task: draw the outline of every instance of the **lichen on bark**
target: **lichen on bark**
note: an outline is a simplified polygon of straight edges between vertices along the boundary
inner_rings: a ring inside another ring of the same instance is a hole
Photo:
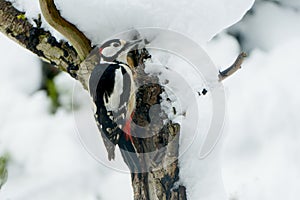
[[[23,17],[18,17],[26,14],[18,10],[11,3],[4,0],[0,0],[0,31],[19,44],[32,52],[44,60],[58,67],[64,71],[68,71],[69,66],[74,66],[78,68],[81,62],[76,50],[65,41],[58,41],[52,36],[50,32],[36,25],[31,24],[27,19]]]

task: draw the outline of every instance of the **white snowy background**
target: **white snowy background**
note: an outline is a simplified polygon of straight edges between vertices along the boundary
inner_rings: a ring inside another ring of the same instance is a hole
[[[230,65],[242,49],[250,55],[239,72],[224,82],[227,99],[227,118],[225,123],[223,148],[221,152],[223,180],[228,198],[246,200],[250,199],[279,200],[285,199],[292,200],[300,198],[300,157],[299,118],[300,96],[297,92],[297,79],[300,72],[298,55],[300,51],[300,4],[297,0],[267,1],[256,1],[251,11],[241,21],[234,25],[251,6],[252,1],[229,0],[225,1],[162,1],[160,9],[155,3],[133,0],[128,4],[116,5],[121,1],[84,1],[58,0],[57,4],[68,19],[75,22],[96,44],[104,38],[127,28],[131,28],[130,20],[139,27],[153,25],[170,28],[184,33],[203,45],[212,59],[218,67],[222,68]],[[7,153],[11,156],[8,167],[9,174],[8,181],[0,192],[0,200],[61,200],[68,199],[83,200],[114,199],[132,199],[132,192],[129,175],[114,171],[99,164],[83,148],[77,135],[73,113],[61,107],[55,115],[51,115],[49,111],[50,101],[44,91],[37,91],[41,77],[40,63],[34,55],[18,46],[4,36],[0,35],[1,72],[0,77],[0,155]],[[66,105],[70,100],[74,82],[68,75],[62,74],[55,79],[62,96],[62,100]],[[29,16],[36,16],[38,12],[37,6],[24,0],[17,0],[18,7],[26,9]],[[218,193],[220,187],[210,188],[210,193]],[[212,199],[210,196],[198,196],[198,199]],[[133,12],[123,13],[123,8]],[[108,20],[102,20],[104,14]],[[220,33],[209,41],[216,33]]]

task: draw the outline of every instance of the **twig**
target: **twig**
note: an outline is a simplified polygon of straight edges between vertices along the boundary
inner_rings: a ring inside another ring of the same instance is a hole
[[[247,54],[244,52],[242,52],[237,58],[233,64],[234,65],[232,65],[228,68],[223,71],[219,71],[219,75],[218,75],[220,83],[222,81],[233,74],[240,69],[242,64],[245,57],[247,57]]]
[[[83,61],[90,52],[92,49],[90,40],[73,24],[64,19],[60,14],[55,5],[54,0],[39,0],[40,5],[42,12],[43,15],[49,24],[55,29],[59,32],[66,37],[73,46],[77,52],[79,56],[81,61]]]

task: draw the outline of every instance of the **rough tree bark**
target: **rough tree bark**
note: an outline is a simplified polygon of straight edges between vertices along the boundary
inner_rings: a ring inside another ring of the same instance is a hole
[[[81,61],[75,49],[66,42],[62,41],[58,41],[53,37],[49,31],[45,31],[44,29],[40,27],[38,22],[34,27],[27,19],[25,19],[22,17],[25,13],[18,10],[13,7],[11,3],[4,0],[0,0],[0,31],[16,42],[34,53],[44,60],[58,67],[63,71],[67,71],[67,69],[75,69],[79,68]]]
[[[50,32],[41,28],[41,23],[39,19],[35,20],[36,24],[32,24],[24,17],[24,13],[14,8],[12,4],[4,0],[0,0],[0,31],[19,44],[37,55],[44,60],[56,66],[60,69],[67,72],[73,77],[82,83],[83,88],[88,89],[88,78],[95,66],[97,59],[97,53],[92,54],[85,60],[88,54],[92,51],[91,42],[85,35],[72,24],[61,17],[55,6],[53,0],[40,0],[41,9],[45,18],[49,23],[52,26],[66,37],[73,46],[64,41],[58,41],[52,36]],[[134,193],[134,199],[139,200],[157,199],[170,200],[187,200],[186,189],[184,186],[176,184],[179,179],[178,154],[179,150],[180,125],[169,122],[163,126],[162,120],[166,119],[166,115],[160,118],[154,119],[155,123],[143,130],[144,135],[151,135],[147,138],[134,138],[134,144],[138,152],[140,164],[144,170],[140,173],[132,173],[132,185]],[[165,89],[159,85],[157,77],[148,75],[144,71],[144,61],[150,56],[146,49],[131,51],[128,58],[137,68],[137,81],[141,86],[137,93],[137,105],[133,121],[137,124],[141,126],[149,124],[149,112],[151,108],[157,109],[157,112],[162,112],[160,106],[160,95]],[[220,73],[219,77],[221,81],[239,69],[245,54],[241,54],[235,63],[232,67]],[[156,134],[152,135],[154,131]]]

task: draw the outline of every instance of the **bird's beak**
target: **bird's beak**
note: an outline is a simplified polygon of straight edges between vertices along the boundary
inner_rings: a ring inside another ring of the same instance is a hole
[[[136,45],[142,42],[143,40],[144,39],[139,39],[137,40],[127,41],[125,45],[125,49],[128,50],[133,50],[130,48],[132,48]]]

